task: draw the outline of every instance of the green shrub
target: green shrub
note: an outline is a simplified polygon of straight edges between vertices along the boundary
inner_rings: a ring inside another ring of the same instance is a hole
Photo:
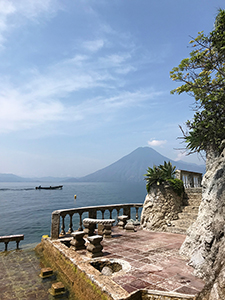
[[[174,179],[170,179],[166,180],[170,183],[170,185],[174,191],[177,195],[181,196],[184,191],[184,188],[183,181],[179,179],[175,178]]]
[[[148,167],[147,172],[144,176],[147,176],[144,178],[146,181],[146,187],[148,194],[153,184],[161,185],[164,182],[169,182],[173,190],[180,196],[184,190],[183,181],[175,178],[176,171],[176,167],[172,166],[171,162],[168,162],[164,161],[164,165],[159,165],[157,168],[154,164],[153,168]]]
[[[159,167],[153,166],[153,168],[148,167],[147,172],[144,176],[146,176],[145,180],[147,181],[146,186],[146,187],[148,194],[150,190],[152,185],[155,184],[159,185],[160,184],[164,181],[163,172]]]
[[[169,178],[174,178],[176,173],[176,166],[172,166],[171,162],[169,160],[168,164],[165,160],[164,163],[164,165],[159,165],[159,169],[163,172],[163,176],[164,180],[171,179]]]

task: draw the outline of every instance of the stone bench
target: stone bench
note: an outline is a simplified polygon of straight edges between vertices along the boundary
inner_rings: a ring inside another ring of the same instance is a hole
[[[16,241],[17,247],[18,250],[19,248],[19,242],[22,240],[24,240],[24,235],[20,234],[21,235],[16,235],[4,236],[0,236],[0,242],[4,242],[5,244],[5,251],[7,251],[8,243],[12,241]]]
[[[103,235],[104,238],[111,238],[111,226],[112,228],[114,221],[115,223],[115,219],[98,219],[87,218],[83,219],[83,224],[85,228],[84,231],[88,236],[93,236],[95,230],[97,224],[98,226],[98,234]]]

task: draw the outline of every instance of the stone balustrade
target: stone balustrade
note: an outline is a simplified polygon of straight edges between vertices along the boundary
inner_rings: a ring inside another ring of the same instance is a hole
[[[202,173],[192,172],[184,170],[177,170],[176,177],[177,178],[182,180],[185,188],[196,188],[201,187],[202,177]]]
[[[5,251],[7,251],[8,245],[8,243],[12,241],[16,241],[17,249],[19,249],[19,242],[22,240],[24,240],[24,236],[23,234],[19,234],[19,235],[2,236],[0,236],[0,242],[4,242],[5,244]]]
[[[131,209],[134,208],[135,210],[135,215],[136,221],[138,221],[139,209],[143,207],[143,203],[131,203],[129,204],[119,204],[99,206],[93,206],[77,208],[58,210],[52,212],[51,233],[51,239],[57,239],[62,236],[65,236],[66,234],[70,234],[76,230],[83,231],[83,218],[87,218],[83,216],[84,213],[88,213],[88,217],[93,219],[97,219],[97,213],[100,212],[102,213],[101,219],[104,219],[105,212],[108,211],[109,213],[109,219],[113,219],[112,215],[115,211],[117,219],[120,214],[127,215],[129,220],[131,217]],[[79,215],[79,228],[74,230],[73,227],[73,215]],[[65,220],[66,216],[69,216],[69,227],[67,233],[65,227]],[[60,224],[61,226],[61,232],[60,229]]]

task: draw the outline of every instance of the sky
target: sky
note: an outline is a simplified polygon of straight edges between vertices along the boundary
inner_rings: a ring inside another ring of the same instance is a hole
[[[176,138],[182,135],[178,125],[184,125],[187,120],[193,117],[192,105],[195,100],[186,94],[171,96],[170,91],[180,85],[170,79],[170,72],[183,58],[188,57],[191,50],[188,42],[202,30],[207,34],[213,29],[213,24],[219,8],[225,9],[224,0],[207,1],[203,0],[180,1],[176,0],[48,0],[0,0],[0,173],[12,173],[20,176],[31,177],[39,176],[76,177],[84,176],[107,166],[140,147],[151,147],[163,155],[174,160],[182,160],[199,164],[205,163],[196,155],[187,156],[179,149],[185,146]]]

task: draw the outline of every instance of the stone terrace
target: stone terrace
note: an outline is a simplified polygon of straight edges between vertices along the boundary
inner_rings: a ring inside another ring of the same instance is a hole
[[[153,290],[160,293],[174,292],[184,295],[184,299],[187,299],[185,295],[195,295],[204,287],[204,282],[200,279],[193,276],[192,273],[193,269],[187,265],[187,260],[179,255],[178,251],[185,238],[185,235],[170,233],[151,232],[139,229],[135,232],[130,232],[113,227],[112,238],[106,239],[102,241],[104,256],[99,258],[99,260],[117,259],[125,261],[129,263],[131,268],[121,274],[121,272],[114,273],[110,276],[99,276],[102,278],[108,278],[106,282],[113,283],[112,289],[117,289],[117,287],[125,291],[126,296],[139,290]],[[51,281],[43,282],[39,277],[41,266],[33,251],[20,250],[11,252],[1,252],[0,259],[1,272],[0,281],[0,299],[49,299],[48,289],[50,289]],[[86,250],[75,251],[60,243],[60,239],[52,243],[61,244],[60,248],[65,252],[70,253],[70,255],[78,258],[79,263],[87,264],[90,260],[86,255]],[[87,271],[90,271],[90,267],[87,267]],[[55,273],[59,270],[53,269]]]
[[[104,253],[104,258],[108,258],[121,259],[127,261],[132,266],[129,272],[122,276],[117,276],[115,272],[112,279],[129,293],[133,292],[140,289],[148,289],[153,290],[175,292],[183,294],[195,295],[204,287],[204,282],[200,279],[192,275],[193,268],[187,265],[187,260],[179,255],[179,249],[185,238],[185,235],[169,233],[150,232],[148,231],[138,229],[137,232],[129,232],[113,227],[113,239],[103,239]]]
[[[165,232],[154,232],[143,230],[137,227],[135,232],[127,231],[116,226],[112,228],[112,238],[103,239],[102,243],[103,247],[103,256],[92,259],[87,255],[87,250],[80,250],[76,251],[68,247],[70,238],[69,237],[55,240],[48,239],[42,240],[45,254],[49,259],[54,252],[54,257],[51,259],[53,263],[53,269],[64,269],[65,262],[60,259],[64,256],[67,260],[66,265],[69,265],[68,261],[71,262],[97,286],[108,295],[110,295],[109,299],[193,299],[204,286],[204,281],[192,275],[193,268],[187,265],[188,259],[179,255],[179,249],[185,239],[185,235]],[[109,274],[102,273],[92,266],[95,262],[101,263],[106,261],[124,263],[125,261],[126,270]],[[75,287],[77,279],[71,279],[69,284]],[[81,299],[85,299],[81,294]],[[75,289],[79,288],[79,284]]]

